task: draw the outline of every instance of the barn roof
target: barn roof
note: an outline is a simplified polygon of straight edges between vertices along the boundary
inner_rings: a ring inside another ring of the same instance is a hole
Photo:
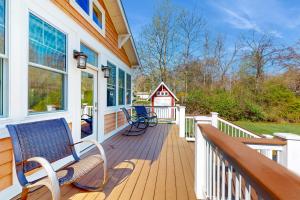
[[[153,95],[155,95],[158,89],[162,86],[164,86],[166,90],[170,93],[173,98],[175,98],[176,101],[180,101],[179,100],[175,95],[164,82],[161,82],[157,87],[151,94],[148,99],[149,101],[151,99]]]

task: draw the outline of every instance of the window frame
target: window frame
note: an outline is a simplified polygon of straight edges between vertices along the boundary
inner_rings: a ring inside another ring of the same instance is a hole
[[[90,0],[89,3],[89,14],[88,14],[80,7],[76,1],[77,0],[69,0],[72,6],[88,21],[101,35],[105,37],[105,32],[106,28],[105,21],[106,17],[105,16],[105,10],[100,4],[97,0]],[[95,21],[94,23],[93,16],[93,4],[97,5],[96,6],[102,14],[102,27],[101,29]]]
[[[118,69],[118,106],[122,106],[126,105],[126,73],[123,69],[119,68]],[[120,72],[122,72],[124,76],[123,81],[123,87],[120,87]],[[122,89],[123,89],[123,103],[120,103],[120,94],[119,90]]]
[[[125,101],[126,105],[131,105],[132,103],[132,75],[128,73],[127,72],[125,76],[126,82],[126,87],[125,91],[126,91],[125,97]],[[127,102],[127,98],[128,90],[130,90],[130,95],[129,93],[130,97],[130,100],[131,101]],[[128,88],[128,78],[126,77],[130,76],[130,88]]]
[[[68,41],[68,34],[55,25],[38,14],[31,10],[29,10],[28,15],[28,33],[27,37],[28,41],[27,63],[27,116],[39,115],[42,114],[49,114],[53,113],[66,112],[68,111],[68,51],[69,53],[68,46],[69,48]],[[51,67],[36,63],[32,62],[30,62],[30,55],[29,51],[30,45],[30,15],[32,15],[38,18],[44,22],[51,26],[58,31],[65,35],[65,71],[57,69]],[[34,67],[40,69],[45,70],[56,73],[59,73],[63,75],[63,109],[59,110],[51,111],[33,112],[29,112],[29,69],[30,67]]]
[[[3,82],[2,88],[3,96],[0,102],[0,104],[2,100],[2,110],[2,115],[0,112],[0,119],[4,119],[9,117],[10,116],[10,112],[9,95],[10,95],[9,90],[9,75],[10,71],[9,66],[9,53],[8,55],[9,49],[9,13],[9,7],[10,1],[8,0],[4,0],[5,5],[4,6],[4,19],[5,17],[4,24],[4,54],[0,52],[0,59],[2,59],[2,69],[3,77],[2,84]]]
[[[110,109],[118,106],[118,68],[113,62],[107,61],[107,65],[110,69],[110,66],[114,66],[115,70],[115,89],[114,87],[115,92],[114,101],[114,105],[108,105],[108,97],[106,97],[106,108],[109,108]],[[109,88],[108,85],[108,80],[107,78],[106,85],[106,94],[107,96],[107,92]],[[112,75],[111,71],[110,73],[110,77]]]

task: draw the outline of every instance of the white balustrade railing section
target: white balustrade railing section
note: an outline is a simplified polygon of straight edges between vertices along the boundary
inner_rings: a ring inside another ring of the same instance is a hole
[[[225,134],[210,124],[204,123],[197,121],[198,124],[195,124],[196,135],[195,154],[195,190],[197,199],[235,200],[266,199],[297,199],[300,194],[300,178],[280,165],[263,156],[242,143],[236,139]],[[279,186],[283,184],[286,189],[282,190]]]
[[[218,129],[225,133],[225,134],[229,135],[233,137],[253,138],[261,138],[261,137],[253,133],[238,126],[221,118],[218,117]]]
[[[146,106],[147,110],[151,112],[155,112],[157,115],[159,121],[162,122],[167,122],[174,123],[176,122],[177,114],[177,107],[175,106]]]

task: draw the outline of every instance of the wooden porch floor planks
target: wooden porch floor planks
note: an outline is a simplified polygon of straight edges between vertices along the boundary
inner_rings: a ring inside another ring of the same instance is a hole
[[[194,192],[194,144],[188,142],[183,139],[178,137],[178,126],[171,124],[160,124],[156,127],[148,128],[147,132],[140,136],[124,136],[119,134],[108,140],[103,144],[108,158],[109,172],[110,179],[103,192],[87,192],[70,185],[63,186],[61,191],[62,195],[62,199],[83,200],[97,200],[106,199],[115,200],[119,199],[126,200],[137,200],[142,199],[149,200],[156,199],[160,200],[169,199],[175,200],[196,199]],[[51,199],[50,193],[46,188],[42,188],[29,195],[28,200]],[[87,176],[82,181],[82,183],[96,184],[101,177],[100,168],[96,168]],[[95,149],[87,153],[90,154],[95,153]]]

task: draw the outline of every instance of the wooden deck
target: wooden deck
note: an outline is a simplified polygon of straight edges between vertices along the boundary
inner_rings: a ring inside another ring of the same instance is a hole
[[[185,140],[178,137],[178,126],[169,124],[161,124],[156,127],[148,128],[146,133],[140,136],[124,136],[120,134],[108,140],[103,144],[107,154],[109,169],[110,179],[103,192],[88,192],[78,189],[73,186],[69,185],[62,187],[62,199],[90,200],[107,199],[115,200],[119,199],[123,200],[130,199],[136,200],[143,199],[162,199],[182,200],[187,199],[196,199],[194,192],[194,144],[186,142]],[[42,188],[30,194],[28,199],[32,200],[51,199],[50,193],[46,188]],[[95,169],[81,181],[91,184],[96,183],[99,177],[99,169]]]

